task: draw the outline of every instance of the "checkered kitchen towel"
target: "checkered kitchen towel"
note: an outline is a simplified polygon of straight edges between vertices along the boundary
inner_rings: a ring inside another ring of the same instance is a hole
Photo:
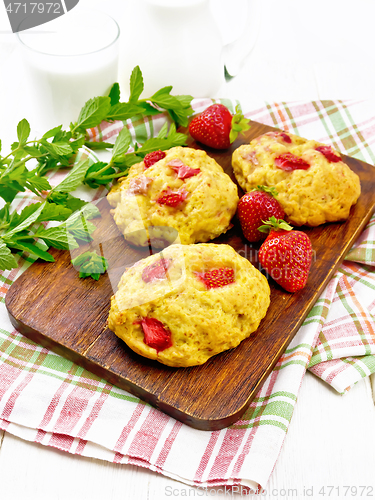
[[[307,368],[342,394],[359,380],[375,371],[375,272],[375,218],[374,216],[330,282],[241,420],[229,428],[213,432],[196,430],[184,425],[65,359],[33,343],[12,328],[5,309],[4,298],[9,286],[31,262],[28,255],[19,256],[19,269],[1,273],[0,334],[0,427],[22,438],[58,448],[68,452],[115,462],[133,464],[148,468],[191,485],[207,486],[240,484],[255,488],[259,485],[264,488],[273,469],[286,435],[302,379]],[[366,102],[323,101],[325,102],[273,103],[246,114],[251,119],[330,144],[342,152],[374,164],[375,114]],[[137,138],[146,137],[159,129],[165,117],[154,118],[128,125]],[[106,140],[119,132],[123,124],[102,124],[101,129],[90,132],[95,140]],[[198,112],[212,101],[198,100],[193,103]]]

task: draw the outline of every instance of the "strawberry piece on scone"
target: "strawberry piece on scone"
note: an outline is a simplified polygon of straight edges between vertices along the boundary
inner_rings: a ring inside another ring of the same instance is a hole
[[[149,168],[154,164],[160,160],[164,158],[165,158],[166,154],[164,151],[158,150],[146,154],[143,160],[145,167],[145,169]]]
[[[183,180],[194,176],[199,174],[201,170],[198,168],[196,169],[192,168],[185,164],[179,159],[172,159],[168,164],[169,167],[177,173],[177,177]]]
[[[127,191],[129,195],[143,195],[147,194],[148,189],[151,184],[152,184],[153,180],[154,179],[144,176],[140,176],[132,179],[129,183],[128,189]]]
[[[198,279],[204,283],[207,289],[213,288],[217,288],[225,286],[231,284],[235,282],[234,271],[232,268],[226,267],[221,267],[223,268],[212,269],[209,271],[202,273],[195,273]]]
[[[275,163],[277,167],[281,169],[286,171],[290,171],[300,169],[307,170],[311,165],[302,158],[290,153],[284,153],[275,158]]]
[[[162,351],[172,346],[171,333],[168,329],[164,327],[163,323],[155,318],[146,317],[141,319],[140,323],[144,333],[144,343],[158,352]]]
[[[169,186],[166,190],[162,192],[160,197],[156,200],[158,204],[170,206],[175,208],[182,204],[186,199],[189,193],[183,188],[173,192]]]
[[[280,132],[278,133],[279,137],[281,137],[283,141],[289,144],[293,143],[292,142],[292,140],[290,136],[285,132]]]
[[[143,269],[142,274],[142,280],[147,283],[149,283],[157,280],[166,279],[167,275],[166,274],[172,263],[171,259],[160,258],[159,260],[148,266]]]
[[[314,149],[324,155],[326,159],[330,162],[336,163],[340,161],[341,161],[341,157],[337,155],[334,151],[331,146],[319,146]]]
[[[303,288],[306,284],[311,266],[313,253],[311,242],[307,234],[301,231],[296,231],[284,221],[271,217],[269,221],[265,225],[260,227],[260,231],[270,231],[266,239],[260,247],[259,256],[259,261],[263,267],[275,281],[287,291],[294,292]]]
[[[251,191],[242,196],[239,202],[237,210],[237,215],[240,222],[243,233],[246,239],[251,242],[257,242],[266,238],[266,234],[258,230],[259,227],[273,215],[276,219],[283,219],[285,215],[284,211],[280,204],[275,197],[278,194],[274,187],[259,186]]]
[[[240,110],[239,106],[236,107],[236,114],[232,115],[227,107],[222,104],[213,104],[204,111],[192,119],[189,126],[189,133],[193,139],[205,145],[215,149],[225,149],[229,147],[237,137],[239,133],[249,129],[249,120],[245,119]]]

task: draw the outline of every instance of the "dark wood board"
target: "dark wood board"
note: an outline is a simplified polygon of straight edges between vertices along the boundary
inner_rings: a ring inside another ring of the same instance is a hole
[[[375,208],[375,171],[373,166],[349,157],[343,158],[360,177],[362,189],[360,198],[347,221],[325,225],[315,228],[304,228],[312,241],[315,257],[306,287],[302,290],[293,294],[284,291],[270,279],[271,304],[258,330],[236,348],[213,357],[205,365],[188,368],[171,368],[141,357],[133,352],[106,327],[110,298],[125,267],[148,255],[150,250],[137,250],[128,245],[120,234],[112,219],[106,199],[99,201],[102,217],[93,221],[97,226],[92,247],[101,249],[109,261],[111,272],[101,276],[98,282],[90,278],[79,280],[77,271],[72,267],[70,252],[50,250],[56,261],[52,263],[36,262],[17,279],[6,295],[6,304],[12,324],[27,337],[77,363],[113,384],[130,392],[177,419],[195,428],[206,430],[217,430],[233,424],[240,418],[288,345],[344,257],[369,220]],[[268,131],[275,129],[252,121],[252,127],[227,150],[218,152],[206,149],[234,180],[230,157],[235,148]],[[214,242],[228,243],[257,266],[258,244],[250,244],[242,236],[238,223],[234,219],[234,227]],[[198,147],[197,143],[191,142],[190,147]]]

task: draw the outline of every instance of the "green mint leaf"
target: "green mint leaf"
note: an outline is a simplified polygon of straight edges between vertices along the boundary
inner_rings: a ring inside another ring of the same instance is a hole
[[[30,189],[35,188],[38,192],[47,191],[51,190],[52,189],[47,178],[45,177],[41,177],[35,174],[35,172],[30,172],[30,174],[28,177],[27,182],[29,186]]]
[[[193,113],[193,109],[191,107],[191,102],[193,98],[193,96],[189,95],[174,95],[175,99],[178,101],[182,108],[185,108],[191,114]]]
[[[2,208],[0,211],[0,223],[1,229],[4,229],[6,227],[8,227],[10,220],[10,203],[6,203]]]
[[[40,150],[44,155],[49,156],[49,159],[57,160],[57,166],[59,163],[64,166],[69,166],[69,160],[72,155],[73,151],[69,144],[67,150],[62,146],[54,143],[50,143],[43,139],[39,142],[41,143]],[[65,151],[69,151],[69,153],[65,154]]]
[[[182,133],[178,133],[176,130],[176,126],[173,122],[170,127],[169,132],[167,137],[170,142],[175,146],[182,145],[186,145],[187,137],[187,135]]]
[[[159,149],[162,150],[166,150],[176,146],[182,146],[186,145],[187,139],[187,134],[177,133],[175,126],[173,123],[170,128],[170,131],[167,137],[159,137],[160,133],[157,137],[148,139],[141,147],[137,149],[137,155],[143,157],[148,153]]]
[[[95,127],[101,123],[107,116],[111,107],[111,100],[109,96],[101,96],[88,100],[80,112],[77,123],[73,126],[73,130],[85,130],[89,128]]]
[[[10,250],[7,246],[4,241],[0,239],[0,269],[3,270],[10,270],[17,267],[17,262]]]
[[[18,214],[15,210],[10,214],[9,223],[9,229],[13,229],[22,224],[23,222],[24,221],[30,217],[41,207],[42,203],[38,202],[40,203],[35,203],[28,205],[22,209],[23,210],[19,213]],[[40,213],[41,215],[41,210]],[[34,221],[35,222],[36,218]]]
[[[119,173],[123,174],[121,175],[126,175],[127,172],[131,166],[142,161],[142,160],[144,156],[145,155],[139,156],[135,153],[129,153],[121,157],[117,158],[119,159],[113,160],[114,165],[119,169]]]
[[[157,138],[165,138],[168,133],[168,123],[166,122],[161,128],[158,134],[157,133]]]
[[[129,102],[137,102],[144,88],[144,85],[142,73],[138,65],[133,70],[131,74],[130,81],[130,95]]]
[[[53,190],[54,191],[64,192],[68,193],[75,190],[79,186],[82,184],[84,178],[89,167],[89,161],[87,158],[83,158],[75,165],[69,173]]]
[[[106,117],[107,120],[112,121],[118,120],[120,121],[124,121],[128,119],[132,118],[137,115],[145,113],[145,107],[143,104],[123,103],[118,103],[111,107]]]
[[[162,113],[163,111],[156,107],[151,104],[152,103],[146,102],[142,102],[137,104],[142,107],[142,113],[143,115],[152,116],[157,115]]]
[[[29,242],[25,241],[12,241],[7,244],[17,250],[25,251],[38,257],[45,261],[50,262],[54,262],[55,260],[51,254],[46,251],[42,249],[34,243]]]
[[[5,180],[5,186],[2,182],[0,185],[0,197],[6,202],[7,202],[11,203],[17,195],[20,192],[25,191],[25,188],[17,183],[11,182],[6,182]]]
[[[177,109],[179,108],[173,108],[175,109],[170,109],[168,110],[170,115],[174,122],[185,127],[187,127],[189,122],[188,117],[190,116],[190,112],[186,110],[183,108]]]
[[[111,102],[111,106],[113,106],[118,103],[119,103],[120,99],[120,88],[118,82],[114,83],[109,93],[110,100]]]
[[[77,153],[80,148],[85,144],[85,135],[83,134],[82,133],[79,137],[73,140],[69,140],[69,145],[72,149],[74,153]]]
[[[42,137],[44,139],[48,139],[56,136],[62,129],[62,125],[57,126],[59,127],[55,127],[46,132]]]
[[[23,210],[21,214],[21,217],[16,226],[15,227],[12,223],[11,228],[12,228],[3,235],[3,239],[9,240],[14,234],[18,233],[23,230],[28,228],[35,222],[36,222],[41,215],[44,208],[46,204],[46,202],[43,203],[39,203],[35,204],[37,206],[31,205]]]
[[[33,203],[23,208],[23,210],[19,213],[13,211],[9,217],[9,229],[13,229],[16,228],[16,233],[24,229],[23,221],[27,220],[31,223],[49,221],[64,221],[71,215],[72,211],[65,207],[52,203],[43,203]],[[36,218],[32,216],[38,211]]]
[[[97,142],[85,141],[85,146],[92,150],[98,150],[109,149],[113,148],[113,144],[112,143],[104,142]]]
[[[48,228],[40,227],[33,236],[42,239],[48,246],[60,249],[66,250],[78,248],[78,244],[74,238],[68,231],[65,224],[61,226]]]
[[[30,126],[27,120],[23,119],[18,123],[17,128],[17,134],[18,140],[20,145],[26,143],[31,131]]]
[[[59,131],[58,129],[53,137],[53,141],[51,142],[62,142],[69,143],[73,136],[71,131],[67,131],[60,129]],[[80,133],[76,136],[80,137]],[[54,130],[56,129],[51,129]]]
[[[128,151],[131,141],[131,135],[127,127],[125,126],[124,126],[117,137],[117,138],[114,145],[112,153],[112,158],[116,159],[117,158],[123,155]]]
[[[64,193],[57,191],[51,191],[46,199],[49,204],[55,204],[60,206],[73,213],[80,209],[87,204],[87,202],[71,195],[68,193]]]
[[[55,158],[52,158],[48,156],[49,157],[44,157],[39,159],[38,162],[37,171],[40,176],[45,175],[46,173],[55,169],[60,169],[59,160]]]
[[[44,154],[35,146],[24,146],[23,149],[27,154],[33,157],[37,158],[42,156]]]
[[[88,220],[100,216],[100,212],[98,208],[94,205],[88,202],[82,209],[74,213],[67,219],[65,223],[68,230],[74,238],[84,242],[88,242],[92,240],[91,235],[97,227]]]
[[[81,217],[66,225],[67,228],[72,237],[81,242],[86,243],[91,242],[92,240],[91,234],[96,230],[96,226],[82,216]]]
[[[72,265],[78,267],[82,265],[87,259],[91,258],[91,255],[94,253],[96,256],[96,252],[92,252],[87,251],[87,252],[81,254],[71,260]]]
[[[62,142],[52,142],[50,144],[56,154],[60,156],[69,155],[73,153],[73,150],[70,144]]]
[[[174,96],[170,94],[172,87],[164,87],[154,94],[150,99],[152,103],[158,106],[167,110],[173,119],[173,120],[182,125],[186,126],[188,123],[188,118],[193,112],[190,104],[193,97],[189,95],[180,95]]]
[[[108,262],[106,258],[102,256],[100,256],[95,252],[90,252],[88,251],[75,258],[71,261],[73,266],[79,269],[79,277],[82,278],[91,277],[96,280],[98,280],[101,274],[105,273],[108,268]]]
[[[156,100],[160,97],[164,96],[165,95],[169,95],[171,91],[173,88],[173,86],[165,86],[152,95],[150,99],[152,101]]]
[[[49,221],[64,221],[72,214],[72,210],[70,208],[53,203],[45,203],[42,211],[38,218],[38,222]]]

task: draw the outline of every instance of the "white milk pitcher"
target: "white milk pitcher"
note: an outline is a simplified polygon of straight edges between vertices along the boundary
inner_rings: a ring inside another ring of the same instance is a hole
[[[246,21],[244,31],[235,41],[223,46],[222,35],[215,20],[213,9],[215,5],[215,0],[129,0],[126,13],[121,24],[121,41],[119,71],[119,83],[123,92],[128,93],[130,75],[133,68],[138,65],[143,73],[145,87],[142,96],[149,97],[162,87],[172,85],[172,94],[189,94],[195,97],[214,97],[225,80],[225,72],[232,77],[237,75],[247,56],[252,50],[259,30],[260,20],[260,0],[246,0],[244,11]],[[231,1],[226,8],[230,8],[230,4],[236,3]]]

